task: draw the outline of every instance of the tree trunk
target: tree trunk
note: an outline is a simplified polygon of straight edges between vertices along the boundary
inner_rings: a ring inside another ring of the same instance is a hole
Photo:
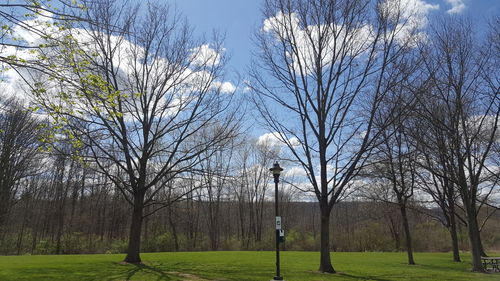
[[[413,254],[412,243],[411,236],[406,209],[405,205],[400,203],[400,208],[403,221],[403,228],[404,226],[406,244],[408,259],[408,264],[411,265],[415,265]]]
[[[483,245],[481,237],[479,227],[478,230],[478,237],[480,248],[482,258],[483,257],[488,257],[488,256],[485,251]]]
[[[124,261],[128,263],[141,263],[140,253],[141,231],[143,217],[144,197],[144,193],[135,193],[134,196],[134,202],[132,218],[127,254]]]
[[[9,187],[5,186],[2,183],[2,179],[0,179],[0,237],[4,233],[3,229],[5,226],[7,220],[10,207],[10,197],[11,197]]]
[[[459,250],[456,222],[454,211],[450,213],[450,229],[449,229],[451,237],[452,243],[453,257],[453,261],[456,262],[461,262]]]
[[[330,211],[328,210],[328,206],[321,206],[321,218],[320,233],[321,231],[320,238],[320,266],[319,271],[326,273],[336,273],[331,263],[330,252],[329,230],[330,216]]]
[[[398,251],[401,249],[400,235],[397,229],[396,222],[394,222],[394,220],[390,215],[389,217],[389,227],[395,243],[395,250]]]
[[[472,258],[472,267],[473,265],[472,271],[477,272],[485,272],[484,268],[481,262],[482,246],[481,247],[480,235],[475,214],[472,210],[468,209],[467,212],[467,222]]]
[[[453,260],[455,262],[461,262],[459,251],[459,248],[457,232],[457,227],[455,211],[455,203],[454,192],[455,194],[454,186],[449,184],[447,180],[445,179],[448,192],[448,193],[447,199],[449,208],[448,206],[449,213],[448,211],[449,223],[449,229],[451,237],[452,242]]]
[[[66,193],[62,193],[61,196],[60,200],[61,200],[58,210],[58,215],[57,213],[58,219],[57,229],[56,238],[56,253],[57,255],[61,254],[61,240],[64,230],[65,223],[64,219],[65,211],[64,213],[65,207]]]
[[[179,243],[176,228],[176,226],[173,220],[172,214],[172,210],[171,203],[168,207],[168,219],[169,223],[172,233],[174,239],[174,243],[175,251],[178,252],[179,250]]]
[[[259,218],[258,227],[256,241],[259,242],[262,240],[262,229],[264,217],[264,197],[261,197],[261,199],[259,199],[259,215],[258,220]]]

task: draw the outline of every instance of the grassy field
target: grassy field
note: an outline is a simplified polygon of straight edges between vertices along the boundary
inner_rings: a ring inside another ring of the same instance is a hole
[[[191,280],[270,280],[275,275],[274,252],[181,252],[179,253],[153,253],[141,254],[145,265],[133,265],[120,263],[125,255],[77,255],[45,256],[0,256],[0,280]],[[321,274],[315,271],[318,266],[319,254],[315,252],[282,252],[282,276],[287,280],[416,280],[500,280],[500,274],[479,274],[470,272],[469,255],[462,254],[465,263],[451,263],[451,253],[415,253],[416,266],[406,265],[406,253],[332,253],[332,261],[339,274]]]

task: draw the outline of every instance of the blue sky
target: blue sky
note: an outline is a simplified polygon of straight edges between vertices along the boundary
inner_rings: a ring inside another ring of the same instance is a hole
[[[263,1],[259,0],[168,0],[168,2],[176,6],[179,12],[188,18],[188,20],[198,33],[204,33],[209,36],[213,30],[217,30],[226,34],[225,44],[224,45],[231,57],[228,72],[237,71],[244,76],[245,68],[249,63],[251,59],[251,51],[254,47],[251,38],[252,33],[256,31],[263,21],[260,9]],[[484,29],[485,20],[495,15],[500,15],[500,0],[422,0],[433,5],[439,5],[439,9],[434,10],[430,13],[430,17],[438,17],[453,8],[452,2],[459,6],[462,2],[465,6],[458,14],[466,14],[470,16],[474,22],[480,26],[480,29]]]
[[[174,4],[181,13],[188,18],[189,23],[194,27],[197,32],[207,34],[208,37],[214,29],[226,34],[224,45],[231,57],[228,72],[235,70],[243,74],[245,65],[250,61],[252,44],[251,35],[258,27],[262,21],[262,17],[260,14],[261,1],[257,0],[169,0],[169,2]]]
[[[225,34],[224,46],[231,57],[226,71],[228,75],[227,79],[232,80],[237,77],[234,73],[239,73],[241,79],[245,79],[245,72],[252,58],[251,54],[255,47],[252,41],[252,34],[261,27],[264,20],[261,11],[263,0],[166,0],[185,16],[198,35],[205,34],[210,37],[212,31],[216,30]],[[485,30],[487,19],[495,15],[500,15],[500,0],[402,0],[406,1],[422,1],[427,4],[440,6],[430,10],[428,15],[430,24],[433,18],[438,18],[445,14],[468,15],[481,31]],[[252,126],[251,134],[256,138],[270,132],[263,128]],[[242,81],[231,81],[235,83]]]

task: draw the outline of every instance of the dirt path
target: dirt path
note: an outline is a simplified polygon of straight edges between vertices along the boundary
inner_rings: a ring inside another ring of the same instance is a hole
[[[186,278],[182,280],[185,281],[215,281],[217,280],[204,279],[198,276],[192,274],[176,272],[168,272],[166,273],[171,274],[179,276],[184,278]],[[220,279],[219,281],[221,281]]]

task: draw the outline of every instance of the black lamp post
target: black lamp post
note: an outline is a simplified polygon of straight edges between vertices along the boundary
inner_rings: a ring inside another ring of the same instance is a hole
[[[284,170],[279,165],[276,161],[271,169],[269,170],[273,173],[275,186],[275,211],[276,233],[276,275],[273,280],[283,280],[283,277],[280,276],[280,261],[279,250],[281,223],[281,217],[279,216],[278,201],[278,186],[280,173]]]

